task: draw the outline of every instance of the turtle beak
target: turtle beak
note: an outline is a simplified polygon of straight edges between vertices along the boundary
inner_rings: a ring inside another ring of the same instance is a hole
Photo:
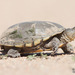
[[[75,30],[75,27],[71,28],[74,30]]]

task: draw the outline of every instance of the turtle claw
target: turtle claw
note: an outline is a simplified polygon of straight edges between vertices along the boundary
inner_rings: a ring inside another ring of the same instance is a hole
[[[9,57],[15,58],[20,57],[20,53],[18,53],[14,55],[10,54],[7,54],[8,58]]]

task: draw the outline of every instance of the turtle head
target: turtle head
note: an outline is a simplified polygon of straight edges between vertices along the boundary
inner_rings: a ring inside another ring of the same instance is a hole
[[[75,27],[74,27],[72,28],[71,28],[69,33],[69,37],[73,39],[71,41],[75,39]]]
[[[71,28],[75,31],[75,27]]]
[[[71,28],[65,30],[67,37],[71,40],[69,41],[73,41],[75,38],[75,27]]]
[[[72,36],[74,40],[75,38],[75,27],[73,27],[72,30]]]

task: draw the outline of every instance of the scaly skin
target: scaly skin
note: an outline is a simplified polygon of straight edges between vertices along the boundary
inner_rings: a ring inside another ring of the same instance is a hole
[[[75,38],[75,27],[71,29],[67,29],[61,34],[57,35],[54,37],[53,38],[49,43],[44,46],[47,48],[52,48],[53,52],[52,51],[51,55],[55,55],[55,54],[59,47],[65,52],[63,53],[72,53],[73,51],[73,50],[72,46],[68,43],[74,40]],[[59,45],[62,44],[61,46]]]

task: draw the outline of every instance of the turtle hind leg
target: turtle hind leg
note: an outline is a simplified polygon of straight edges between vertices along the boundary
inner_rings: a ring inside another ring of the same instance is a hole
[[[66,54],[70,54],[74,52],[72,45],[68,44],[67,44],[61,48],[64,52]]]
[[[10,57],[14,58],[19,57],[21,56],[18,50],[16,49],[9,49],[8,53],[7,51],[7,56]]]

